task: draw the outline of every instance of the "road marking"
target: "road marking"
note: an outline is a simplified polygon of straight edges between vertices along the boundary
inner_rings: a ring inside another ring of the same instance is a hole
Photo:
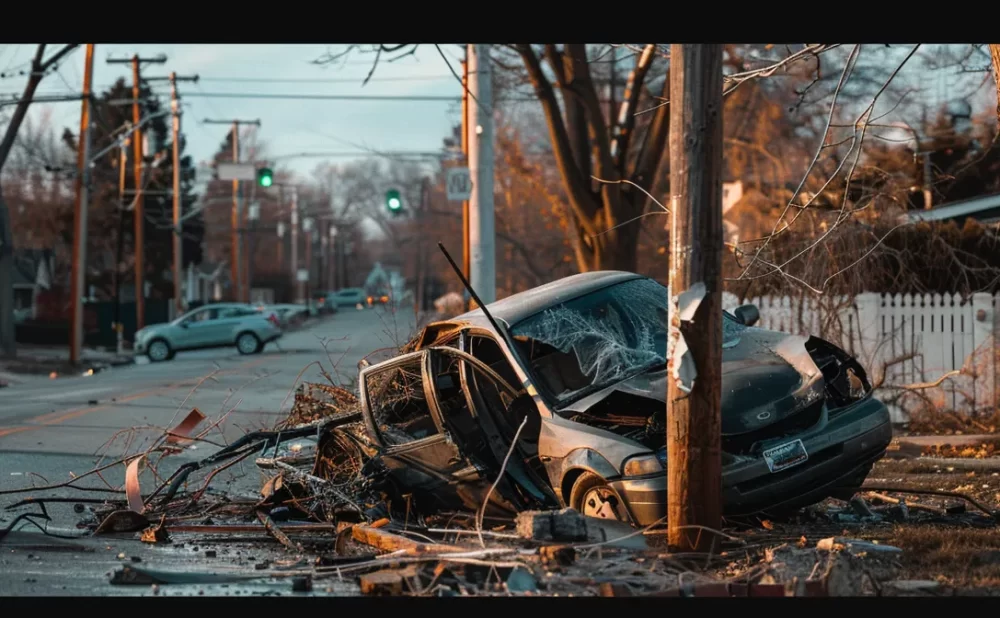
[[[77,398],[81,396],[112,391],[116,387],[110,386],[105,386],[103,387],[99,387],[65,392],[61,392],[38,396],[36,399],[48,401],[53,400],[57,400],[65,398]]]
[[[17,433],[39,429],[64,422],[90,413],[109,409],[110,404],[106,404],[73,409],[66,411],[58,411],[33,418],[33,421],[40,424],[0,429],[0,438]],[[195,386],[200,378],[183,380],[169,386],[150,389],[116,399],[115,405],[169,392],[177,388],[188,385]],[[270,359],[264,358],[239,364],[232,369],[219,371],[215,375],[234,373],[240,369],[247,369],[254,368]]]

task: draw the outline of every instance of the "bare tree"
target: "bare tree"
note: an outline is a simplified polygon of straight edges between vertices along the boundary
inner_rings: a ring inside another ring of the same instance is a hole
[[[990,44],[989,46],[995,83],[997,95],[997,116],[999,122],[1000,120],[1000,44]]]
[[[10,228],[10,215],[0,187],[0,356],[13,357],[16,353],[16,346],[14,320],[13,275],[13,235]],[[36,90],[42,79],[50,69],[79,44],[68,44],[48,59],[44,59],[46,44],[39,44],[31,64],[31,72],[21,98],[8,124],[0,145],[0,173],[7,160],[16,138],[19,129],[26,115]]]

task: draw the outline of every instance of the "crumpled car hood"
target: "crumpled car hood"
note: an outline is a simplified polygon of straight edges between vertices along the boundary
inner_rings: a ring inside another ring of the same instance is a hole
[[[744,433],[769,425],[802,408],[822,394],[822,375],[805,348],[807,338],[756,328],[744,328],[735,344],[728,344],[723,350],[722,377],[722,434]],[[666,403],[667,371],[663,368],[637,375],[603,389],[567,406],[563,411],[584,412],[616,391]]]

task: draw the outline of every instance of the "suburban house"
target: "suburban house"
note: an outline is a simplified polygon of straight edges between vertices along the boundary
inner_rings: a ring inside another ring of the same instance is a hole
[[[14,304],[17,320],[36,317],[39,293],[50,290],[52,286],[55,255],[51,249],[23,249],[14,251]]]

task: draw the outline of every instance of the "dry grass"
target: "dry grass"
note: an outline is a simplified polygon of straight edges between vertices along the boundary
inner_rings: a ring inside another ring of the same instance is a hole
[[[1000,595],[1000,528],[978,529],[924,525],[903,525],[894,527],[892,536],[885,542],[904,549],[900,579],[936,580],[957,588],[995,588]]]

